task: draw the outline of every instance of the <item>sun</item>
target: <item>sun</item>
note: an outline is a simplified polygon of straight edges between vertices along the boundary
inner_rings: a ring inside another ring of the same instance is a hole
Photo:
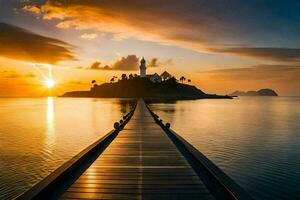
[[[51,79],[47,79],[45,82],[46,87],[49,88],[53,88],[55,85],[55,81]]]

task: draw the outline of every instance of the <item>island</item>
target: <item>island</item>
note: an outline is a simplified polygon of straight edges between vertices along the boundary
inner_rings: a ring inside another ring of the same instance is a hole
[[[116,82],[115,80],[116,76],[112,78],[109,83],[105,83],[98,85],[94,79],[92,82],[92,88],[88,91],[75,91],[67,92],[61,96],[64,97],[88,97],[111,98],[135,98],[156,99],[168,99],[172,100],[189,99],[202,99],[206,98],[215,99],[232,99],[232,97],[228,95],[223,95],[209,94],[205,93],[201,90],[192,85],[184,83],[186,77],[181,77],[179,81],[173,76],[166,71],[159,75],[157,73],[153,74],[146,74],[146,62],[144,58],[141,60],[140,71],[140,75],[135,74],[131,74],[130,73],[128,77],[125,73]],[[191,82],[188,78],[187,82],[190,83]]]
[[[278,96],[278,95],[274,90],[266,88],[267,89],[261,89],[257,91],[246,91],[248,92],[240,91],[236,91],[230,94],[230,96]]]
[[[62,95],[62,97],[90,97],[113,98],[138,98],[140,97],[154,99],[198,99],[209,98],[220,99],[218,98],[227,99],[231,99],[232,97],[225,95],[207,94],[202,91],[194,86],[186,84],[178,83],[175,78],[171,78],[167,80],[158,83],[154,83],[148,79],[138,78],[132,78],[134,79],[121,80],[115,83],[104,83],[100,85],[95,85],[88,91],[76,91],[68,92]]]

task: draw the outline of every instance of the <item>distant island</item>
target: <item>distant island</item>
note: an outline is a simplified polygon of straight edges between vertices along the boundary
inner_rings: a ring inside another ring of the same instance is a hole
[[[213,94],[207,94],[202,91],[194,86],[186,84],[178,83],[175,78],[171,78],[167,80],[158,83],[154,83],[148,79],[140,78],[138,77],[133,79],[121,80],[115,83],[104,83],[100,85],[95,84],[90,91],[76,91],[68,92],[62,95],[62,97],[90,97],[113,98],[137,98],[141,97],[145,98],[162,99],[195,99],[212,98],[217,99],[222,98],[231,99],[232,97],[225,95],[225,96]]]
[[[274,90],[270,89],[261,89],[257,91],[246,91],[248,92],[240,91],[236,91],[228,95],[233,96],[278,96],[278,95]]]
[[[117,77],[113,77],[110,81],[110,83],[105,83],[98,85],[94,79],[92,82],[92,88],[88,91],[76,91],[68,92],[62,95],[62,97],[88,97],[111,98],[139,98],[141,97],[149,99],[169,99],[173,100],[184,99],[202,99],[206,98],[217,99],[232,99],[232,97],[227,95],[206,94],[202,91],[194,86],[189,84],[184,84],[186,78],[182,76],[179,81],[174,77],[166,71],[160,75],[156,74],[158,73],[146,75],[146,62],[144,58],[141,60],[140,71],[140,77],[136,74],[129,74],[129,76],[124,74],[116,81]],[[189,78],[187,81],[189,83],[192,81]]]

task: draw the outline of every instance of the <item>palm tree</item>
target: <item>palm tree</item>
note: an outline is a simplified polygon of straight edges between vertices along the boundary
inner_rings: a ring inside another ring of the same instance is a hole
[[[127,80],[127,75],[126,74],[122,74],[121,76],[121,80]]]
[[[183,83],[186,79],[184,76],[181,76],[179,80]]]
[[[91,83],[93,87],[96,86],[97,86],[96,80],[92,80]]]

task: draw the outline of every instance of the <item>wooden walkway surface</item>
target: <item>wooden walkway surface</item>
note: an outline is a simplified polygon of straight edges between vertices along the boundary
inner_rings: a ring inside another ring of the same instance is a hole
[[[134,114],[125,127],[104,151],[95,161],[74,183],[63,195],[60,199],[214,199],[204,184],[187,161],[159,125],[154,120],[143,101],[139,100]]]

